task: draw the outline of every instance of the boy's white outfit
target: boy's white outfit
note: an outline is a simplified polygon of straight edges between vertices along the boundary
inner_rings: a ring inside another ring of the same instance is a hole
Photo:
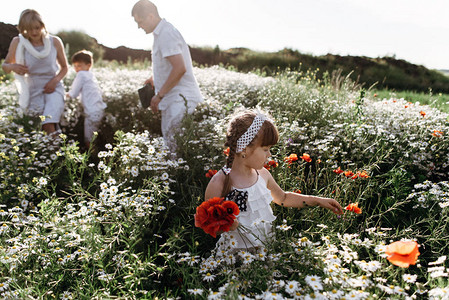
[[[86,142],[90,142],[95,131],[98,131],[102,119],[104,115],[104,111],[107,106],[103,101],[102,94],[95,77],[91,71],[78,71],[69,92],[69,97],[74,98],[80,96],[84,111],[85,120],[84,121],[84,139]]]
[[[157,107],[161,112],[161,126],[164,139],[169,148],[173,151],[176,146],[173,139],[174,129],[178,126],[186,112],[190,114],[194,111],[197,104],[203,101],[199,86],[193,73],[193,66],[189,48],[179,31],[171,24],[164,19],[162,19],[153,31],[154,39],[152,54],[152,62],[154,86],[156,94],[160,90],[170,74],[172,67],[167,57],[175,55],[182,54],[186,69],[186,73],[182,77],[176,86],[171,89],[163,98]]]

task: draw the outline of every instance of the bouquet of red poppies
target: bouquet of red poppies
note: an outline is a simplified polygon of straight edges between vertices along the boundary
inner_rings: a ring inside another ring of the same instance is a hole
[[[215,238],[218,232],[226,232],[230,230],[230,228],[240,211],[236,203],[232,201],[225,201],[224,198],[215,197],[205,201],[199,206],[196,208],[195,221],[195,226],[203,229],[207,233]]]

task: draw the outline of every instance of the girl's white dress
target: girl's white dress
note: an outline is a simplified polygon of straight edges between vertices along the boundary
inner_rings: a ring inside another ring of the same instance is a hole
[[[234,189],[224,199],[231,200],[237,203],[241,213],[236,217],[240,224],[236,230],[223,233],[217,243],[218,248],[222,251],[249,249],[259,247],[263,247],[265,242],[269,239],[272,233],[272,223],[276,218],[273,213],[272,209],[270,205],[273,199],[270,191],[267,187],[266,181],[258,174],[257,182],[253,185],[247,188],[241,189]]]

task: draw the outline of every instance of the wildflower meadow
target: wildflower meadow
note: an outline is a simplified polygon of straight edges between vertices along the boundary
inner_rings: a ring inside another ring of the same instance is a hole
[[[81,106],[75,98],[67,101],[62,124],[63,132],[55,139],[40,131],[40,120],[28,117],[19,109],[14,81],[0,83],[0,296],[5,299],[449,299],[448,267],[449,237],[449,115],[431,106],[412,103],[400,98],[378,98],[346,78],[327,76],[318,80],[313,71],[287,71],[268,77],[252,73],[240,73],[220,67],[195,68],[195,73],[205,100],[193,114],[185,117],[177,139],[179,150],[175,159],[164,146],[160,131],[160,116],[140,107],[137,90],[150,74],[150,66],[108,65],[93,68],[108,105],[105,118],[91,149],[82,149]],[[233,235],[227,234],[228,246],[216,245],[217,240],[195,226],[194,211],[204,200],[205,187],[213,174],[223,166],[225,159],[223,144],[228,116],[241,107],[259,107],[272,114],[280,133],[280,142],[272,148],[272,157],[266,166],[283,190],[335,198],[346,209],[344,215],[338,216],[319,208],[294,209],[274,206],[274,240],[257,251],[232,251]],[[67,88],[75,74],[72,69],[64,80]]]

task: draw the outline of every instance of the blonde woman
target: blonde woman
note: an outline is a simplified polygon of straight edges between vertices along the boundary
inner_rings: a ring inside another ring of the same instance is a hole
[[[64,88],[61,82],[68,70],[68,65],[62,41],[58,37],[49,35],[40,15],[37,11],[30,9],[22,11],[19,21],[18,27],[20,35],[11,41],[8,53],[1,68],[7,73],[14,72],[19,93],[19,105],[28,115],[45,117],[42,123],[42,129],[49,134],[53,133],[59,129],[59,122],[64,109]]]

